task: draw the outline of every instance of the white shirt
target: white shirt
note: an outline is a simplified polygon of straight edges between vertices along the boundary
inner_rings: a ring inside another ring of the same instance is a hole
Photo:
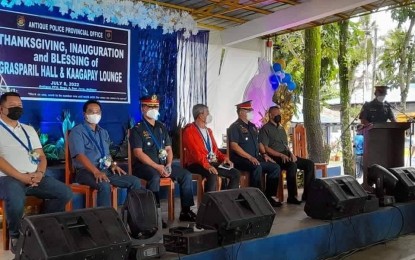
[[[199,128],[199,129],[202,134],[204,140],[204,144],[207,150],[207,142],[208,140],[211,148],[212,153],[213,152],[213,148],[211,138],[207,129],[208,128]],[[208,134],[209,136],[209,141],[208,138]]]
[[[32,163],[30,159],[28,151],[2,126],[0,124],[0,156],[4,159],[16,169],[20,172],[24,173],[29,172],[34,172],[37,168],[37,164]],[[36,132],[33,127],[20,123],[14,128],[8,125],[1,119],[0,120],[6,127],[7,127],[28,147],[29,147],[27,138],[22,129],[22,127],[25,129],[29,137],[33,150],[37,149],[42,148],[39,138]],[[0,171],[0,177],[7,175]]]

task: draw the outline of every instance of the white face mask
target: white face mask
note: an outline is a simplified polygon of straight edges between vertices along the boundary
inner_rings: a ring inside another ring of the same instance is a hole
[[[385,98],[385,96],[377,96],[376,99],[380,102],[384,102]]]
[[[156,109],[151,109],[147,111],[146,115],[151,118],[155,120],[157,120],[159,116],[160,115],[158,110]]]
[[[254,115],[252,111],[251,112],[247,112],[247,120],[250,121],[253,119]]]
[[[207,114],[206,120],[206,124],[208,124],[212,122],[213,121],[213,117],[209,114],[208,116]]]
[[[87,114],[86,117],[86,121],[92,124],[97,124],[99,123],[101,119],[101,115],[99,114]]]

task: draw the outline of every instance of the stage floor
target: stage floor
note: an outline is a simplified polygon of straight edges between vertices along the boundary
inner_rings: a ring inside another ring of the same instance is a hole
[[[254,243],[264,243],[266,240],[268,244],[272,239],[283,239],[278,242],[285,241],[289,244],[291,240],[297,241],[296,249],[311,250],[306,246],[309,240],[311,244],[318,240],[322,239],[321,235],[315,234],[316,230],[321,230],[329,226],[331,230],[324,239],[331,240],[341,240],[340,234],[333,235],[335,232],[334,223],[342,221],[327,221],[312,219],[307,216],[303,210],[304,204],[298,205],[288,205],[285,202],[281,208],[276,208],[277,213],[269,237],[244,242],[222,248],[226,254],[218,253],[220,250],[213,250],[191,256],[181,255],[179,256],[175,253],[166,253],[161,259],[212,259],[212,254],[215,255],[215,259],[246,259],[252,252],[247,248]],[[367,260],[388,259],[402,259],[409,260],[415,259],[415,235],[406,235],[374,247],[368,247],[350,256],[331,257],[330,259],[350,259],[354,260],[363,259]],[[296,255],[307,255],[307,254],[296,252],[282,252],[277,246],[274,252],[270,252],[274,255],[274,259],[292,259]],[[401,222],[400,216],[392,216],[392,219],[387,220],[388,225],[385,228],[385,233],[389,235],[397,234],[396,229],[399,231],[401,224],[397,223],[397,227],[392,226],[393,222]],[[314,252],[310,254],[310,258],[306,257],[301,257],[296,259],[322,259],[330,257],[329,251],[335,247],[329,242],[323,242],[327,246],[326,250],[328,254],[324,257],[315,257],[316,253]],[[12,260],[13,256],[10,251],[4,251],[0,248],[0,260]],[[255,254],[257,259],[270,259],[269,253],[261,250]],[[377,213],[369,213],[366,215],[375,214],[372,216],[378,218],[377,214],[386,214],[393,209],[383,208]],[[398,206],[415,213],[415,205],[402,204]],[[163,218],[167,220],[167,203],[162,201]],[[169,227],[180,226],[184,226],[188,223],[176,221],[169,223]],[[176,199],[175,203],[176,207],[176,216],[179,216],[180,206],[180,200]],[[345,223],[359,222],[362,220],[352,218],[347,219]],[[346,230],[358,228],[357,224],[352,224]],[[350,233],[356,233],[350,237],[353,239],[359,231],[354,230]],[[345,241],[347,245],[351,241]],[[287,247],[292,246],[287,243]],[[163,231],[167,232],[168,228]],[[302,242],[305,246],[301,246]]]

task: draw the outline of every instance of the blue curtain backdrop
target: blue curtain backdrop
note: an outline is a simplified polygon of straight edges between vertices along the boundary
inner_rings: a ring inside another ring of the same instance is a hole
[[[208,49],[209,31],[199,31],[198,35],[193,35],[187,39],[183,38],[182,33],[178,33],[177,77],[177,104],[178,118],[181,123],[188,123],[193,121],[192,108],[197,103],[206,104],[207,98],[207,59]]]
[[[138,38],[137,42],[131,44],[137,44],[138,49],[137,53],[138,77],[137,85],[140,95],[139,97],[131,97],[138,99],[142,96],[156,94],[160,100],[160,120],[164,122],[170,130],[176,125],[176,77],[177,55],[177,33],[163,35],[161,29],[155,30],[147,29],[149,30],[138,30]]]

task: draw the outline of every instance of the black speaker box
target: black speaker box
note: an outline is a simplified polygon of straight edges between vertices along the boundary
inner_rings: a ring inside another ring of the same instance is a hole
[[[38,260],[49,259],[112,259],[116,260],[121,259],[127,259],[131,240],[123,224],[116,211],[112,208],[90,208],[76,211],[29,216],[22,219],[21,233],[18,241],[18,245],[15,259],[34,259]]]
[[[197,226],[207,229],[214,229],[218,231],[219,244],[224,245],[251,239],[268,235],[272,226],[276,213],[263,194],[258,188],[244,188],[242,189],[237,189],[214,192],[205,193],[201,205],[198,210],[196,221]]]
[[[415,168],[411,167],[398,167],[396,168],[389,168],[388,170],[399,180],[395,187],[393,194],[395,197],[396,201],[401,202],[410,201],[415,199]]]
[[[352,176],[344,175],[346,176],[341,176],[317,179],[312,182],[304,209],[307,215],[313,218],[326,220],[346,217],[358,214],[364,212],[366,201],[368,199],[368,195],[358,182]]]

